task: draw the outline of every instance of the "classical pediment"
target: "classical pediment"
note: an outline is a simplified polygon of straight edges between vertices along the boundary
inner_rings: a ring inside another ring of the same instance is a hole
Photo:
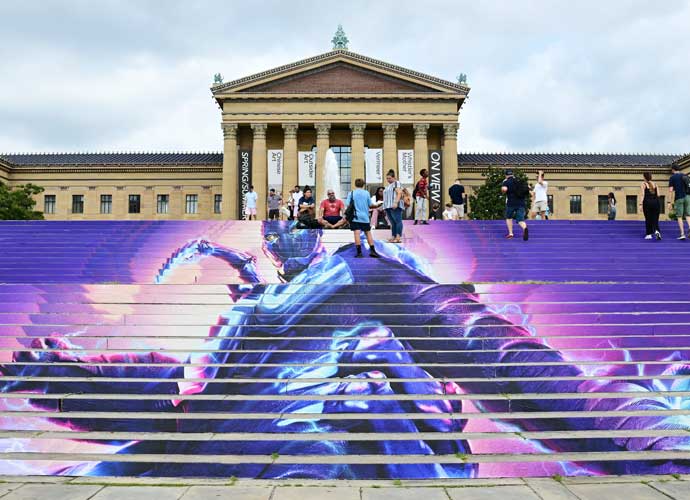
[[[344,50],[336,50],[331,52],[293,63],[229,82],[213,86],[212,91],[216,99],[241,94],[408,94],[451,94],[462,97],[466,96],[470,87],[444,80]]]

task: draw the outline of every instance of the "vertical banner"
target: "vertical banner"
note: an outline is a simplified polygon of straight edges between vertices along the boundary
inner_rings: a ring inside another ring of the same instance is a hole
[[[268,181],[268,188],[274,188],[278,192],[282,192],[283,176],[283,149],[270,149],[267,151]]]
[[[398,150],[398,178],[402,185],[414,185],[414,150]]]
[[[308,151],[300,151],[298,154],[298,183],[302,188],[307,185],[313,188],[315,186],[316,176],[316,152]]]
[[[430,204],[437,203],[443,208],[442,181],[442,150],[429,150],[429,187]]]
[[[365,152],[365,182],[368,184],[383,184],[383,150],[375,148],[367,148]]]
[[[252,150],[238,150],[238,166],[239,174],[238,197],[239,218],[244,219],[246,214],[245,195],[248,191],[249,187],[252,183]]]

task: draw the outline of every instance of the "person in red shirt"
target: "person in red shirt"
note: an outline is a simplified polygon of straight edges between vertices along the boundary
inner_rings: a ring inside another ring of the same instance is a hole
[[[429,195],[428,192],[428,173],[426,169],[422,169],[420,172],[420,179],[417,183],[414,190],[415,206],[415,219],[414,224],[416,225],[420,222],[423,224],[428,224],[427,219],[427,208]]]
[[[318,221],[325,229],[337,229],[345,226],[347,222],[343,215],[344,209],[345,209],[343,201],[336,198],[334,191],[328,189],[327,194],[327,198],[322,201],[320,205],[320,215]]]

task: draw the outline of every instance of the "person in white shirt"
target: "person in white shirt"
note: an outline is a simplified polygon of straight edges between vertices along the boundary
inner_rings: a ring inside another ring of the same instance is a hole
[[[533,196],[533,202],[531,211],[532,213],[532,218],[534,218],[538,215],[540,215],[541,219],[545,219],[548,203],[548,198],[547,194],[548,188],[548,182],[544,180],[544,171],[539,169],[537,183],[534,187],[532,192]]]
[[[256,220],[257,208],[257,203],[258,195],[254,190],[254,186],[252,185],[247,193],[245,193],[245,208],[246,220],[252,220],[252,216],[255,221]]]
[[[460,220],[460,217],[456,209],[453,205],[452,203],[448,203],[444,206],[446,207],[442,214],[443,221],[444,220]]]
[[[292,216],[295,220],[297,218],[299,211],[299,202],[303,195],[303,193],[299,186],[295,186],[291,193],[291,203],[290,203],[292,211]]]

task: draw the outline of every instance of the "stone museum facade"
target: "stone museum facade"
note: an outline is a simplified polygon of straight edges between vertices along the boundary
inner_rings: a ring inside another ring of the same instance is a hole
[[[15,185],[32,182],[45,188],[36,203],[47,219],[236,219],[242,217],[242,195],[251,183],[259,194],[258,219],[266,217],[265,197],[270,187],[287,194],[294,185],[314,185],[317,201],[323,199],[327,183],[325,150],[333,150],[340,192],[343,197],[357,178],[365,178],[370,189],[383,184],[382,177],[389,168],[396,171],[404,184],[412,185],[422,168],[430,169],[432,197],[445,204],[448,188],[458,176],[469,191],[483,183],[482,173],[490,166],[521,168],[534,179],[539,168],[546,171],[554,219],[602,219],[603,201],[609,191],[617,194],[619,219],[636,219],[642,173],[649,170],[663,186],[674,161],[690,172],[690,156],[652,154],[458,153],[458,140],[462,146],[462,110],[471,88],[465,84],[447,81],[338,48],[333,51],[225,83],[218,76],[210,91],[221,109],[222,153],[114,153],[0,154],[0,181]]]

